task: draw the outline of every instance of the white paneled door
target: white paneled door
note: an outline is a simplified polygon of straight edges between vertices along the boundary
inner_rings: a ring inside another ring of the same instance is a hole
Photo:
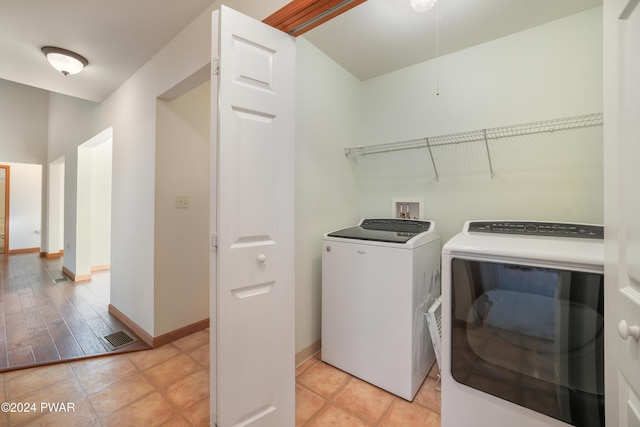
[[[638,189],[640,177],[640,7],[633,8],[638,2],[634,0],[604,0],[604,40],[605,164],[605,240],[606,244],[605,293],[605,321],[606,329],[605,378],[606,420],[607,426],[626,427],[640,427],[640,195]]]
[[[212,345],[212,420],[219,426],[295,426],[294,329],[294,119],[295,38],[223,6],[213,16],[212,107],[213,122],[212,175],[212,237],[212,327],[215,341]]]

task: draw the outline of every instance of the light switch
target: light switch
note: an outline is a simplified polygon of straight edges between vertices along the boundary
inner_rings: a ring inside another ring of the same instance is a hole
[[[183,195],[180,195],[176,196],[176,208],[189,208],[189,196]]]

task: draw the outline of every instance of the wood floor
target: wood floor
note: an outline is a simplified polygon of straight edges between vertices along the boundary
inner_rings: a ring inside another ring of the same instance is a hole
[[[0,372],[21,368],[113,353],[133,351],[150,348],[140,340],[114,351],[103,339],[104,336],[123,330],[137,338],[126,326],[108,312],[110,275],[108,271],[94,273],[92,280],[84,282],[56,281],[65,278],[61,272],[63,263],[61,258],[53,259],[41,258],[38,253],[0,255]]]

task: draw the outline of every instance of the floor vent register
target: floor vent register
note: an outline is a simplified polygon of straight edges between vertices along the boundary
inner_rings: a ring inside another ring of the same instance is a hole
[[[138,341],[138,338],[133,337],[123,330],[124,331],[119,331],[108,335],[103,337],[103,340],[107,343],[111,350],[115,350],[123,347]]]

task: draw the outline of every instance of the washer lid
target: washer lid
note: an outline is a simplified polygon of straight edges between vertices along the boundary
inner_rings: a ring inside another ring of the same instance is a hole
[[[385,218],[387,219],[365,219],[357,226],[347,228],[328,233],[327,236],[361,240],[386,242],[393,243],[405,243],[419,234],[425,232],[430,231],[432,227],[432,223],[428,221],[423,221],[403,219]]]

